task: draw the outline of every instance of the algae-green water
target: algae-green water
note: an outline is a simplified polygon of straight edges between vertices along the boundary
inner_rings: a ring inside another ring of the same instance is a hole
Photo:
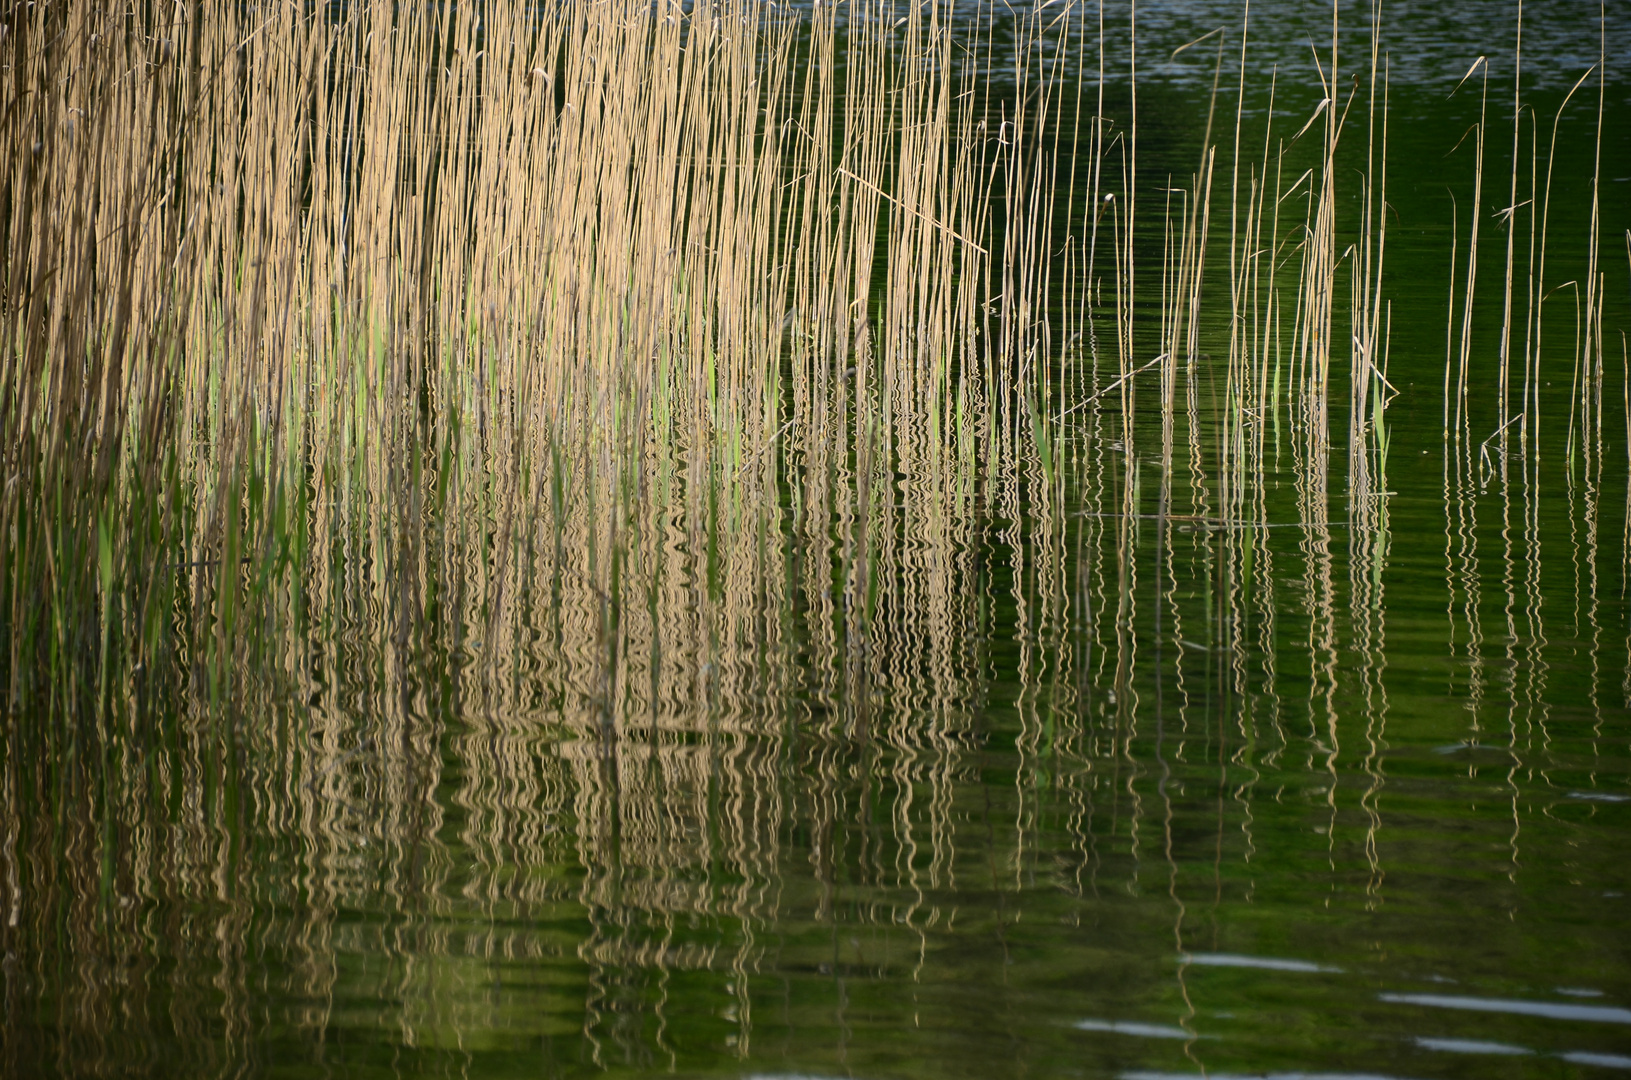
[[[1290,405],[1231,424],[1226,213],[1241,11],[1230,3],[1139,6],[1138,173],[1145,221],[1198,166],[1215,75],[1213,230],[1198,354],[1175,366],[1170,409],[1151,371],[1130,428],[1103,387],[1115,379],[1112,299],[1098,296],[1082,343],[1055,343],[1059,421],[1047,457],[981,475],[964,493],[929,490],[910,445],[892,443],[886,483],[863,494],[843,459],[816,475],[799,447],[779,452],[779,498],[731,545],[697,547],[683,528],[661,540],[680,573],[650,591],[669,620],[631,678],[649,680],[649,715],[605,717],[607,689],[577,685],[554,657],[602,647],[581,618],[489,641],[478,624],[404,650],[353,632],[376,621],[372,538],[335,539],[321,618],[275,649],[314,658],[300,687],[266,684],[253,724],[174,714],[106,752],[130,777],[120,814],[80,819],[71,777],[24,802],[53,737],[7,746],[3,780],[27,813],[0,830],[0,1070],[10,1076],[524,1077],[665,1075],[723,1077],[1607,1077],[1631,1071],[1631,618],[1628,596],[1627,229],[1631,224],[1631,24],[1618,4],[1606,8],[1605,130],[1596,156],[1597,76],[1583,83],[1559,123],[1534,431],[1499,436],[1494,387],[1508,223],[1515,222],[1521,276],[1531,237],[1525,210],[1508,215],[1515,4],[1407,4],[1384,9],[1389,74],[1386,267],[1389,407],[1357,495],[1341,407],[1326,457],[1313,461]],[[1288,138],[1318,106],[1312,43],[1328,48],[1329,7],[1295,3],[1251,11],[1247,121],[1273,107]],[[1600,55],[1596,5],[1526,4],[1521,190],[1567,92]],[[1489,134],[1466,438],[1445,436],[1446,334],[1458,349],[1471,195],[1481,73],[1455,89],[1481,54],[1490,66]],[[1578,351],[1594,175],[1600,175],[1601,367]],[[1110,100],[1126,123],[1127,11],[1109,9]],[[1139,238],[1141,312],[1160,308],[1160,234]],[[1220,472],[1220,439],[1246,429],[1262,440],[1249,472]],[[1348,72],[1369,68],[1364,12],[1344,10]],[[1350,184],[1337,230],[1344,246],[1357,197]],[[1307,190],[1282,202],[1290,236]]]

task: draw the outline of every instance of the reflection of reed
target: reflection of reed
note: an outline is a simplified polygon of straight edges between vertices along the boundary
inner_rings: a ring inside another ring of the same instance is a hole
[[[1389,701],[1385,677],[1387,667],[1385,581],[1391,538],[1388,522],[1386,493],[1381,493],[1371,505],[1374,519],[1350,530],[1349,578],[1351,650],[1358,655],[1355,693],[1350,695],[1364,719],[1366,744],[1362,765],[1367,784],[1359,800],[1366,819],[1364,849],[1370,872],[1366,890],[1370,904],[1378,903],[1385,873],[1378,840],[1383,824],[1379,803],[1386,781],[1384,766]],[[1385,473],[1375,478],[1385,488],[1387,482]]]

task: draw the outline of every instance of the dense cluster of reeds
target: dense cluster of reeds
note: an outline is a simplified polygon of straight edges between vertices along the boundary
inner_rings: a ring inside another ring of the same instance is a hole
[[[1196,687],[1176,715],[1217,698],[1252,703],[1240,745],[1283,752],[1275,634],[1287,608],[1308,622],[1309,705],[1335,766],[1339,639],[1352,638],[1366,701],[1383,696],[1389,310],[1385,287],[1388,69],[1377,5],[1359,80],[1338,64],[1341,27],[1317,50],[1317,106],[1290,130],[1242,108],[1252,68],[1248,19],[1212,61],[1240,65],[1231,140],[1207,132],[1189,177],[1140,177],[1136,72],[1105,72],[1103,8],[893,2],[498,5],[126,5],[69,2],[12,7],[2,21],[0,404],[0,684],[6,693],[0,887],[22,955],[94,956],[98,933],[133,942],[152,897],[212,894],[247,924],[248,901],[233,891],[246,815],[307,847],[275,851],[307,916],[273,944],[313,986],[334,984],[331,914],[365,889],[359,846],[391,844],[394,897],[452,892],[446,786],[486,905],[545,903],[558,884],[498,873],[512,862],[589,866],[579,896],[596,914],[592,962],[676,964],[677,949],[617,923],[625,909],[770,918],[779,839],[793,815],[777,779],[786,717],[815,732],[874,733],[897,752],[903,844],[933,852],[925,888],[955,879],[953,779],[977,743],[994,632],[1016,638],[1023,754],[1054,780],[1087,853],[1098,777],[1057,764],[1132,745],[1144,653],[1134,623],[1154,617],[1154,667]],[[1446,501],[1460,510],[1517,433],[1539,468],[1538,380],[1550,175],[1523,188],[1515,157],[1495,434],[1475,433],[1473,308],[1485,132],[1481,123],[1472,222],[1452,296],[1445,385]],[[1595,209],[1567,451],[1601,462],[1605,381]],[[1266,467],[1285,424],[1293,457],[1302,592],[1294,604],[1276,592]],[[814,797],[816,847],[844,843],[837,782]],[[1446,532],[1447,558],[1476,587],[1473,527]],[[1180,556],[1209,573],[1201,609],[1178,601]],[[808,772],[837,777],[848,766],[820,739],[799,750]],[[1331,495],[1331,429],[1347,419],[1346,493]],[[247,979],[238,945],[221,944],[223,980]],[[1021,828],[1001,872],[1020,874],[1028,834]],[[1519,220],[1530,225],[1529,278],[1513,246]],[[1154,530],[1158,565],[1139,565],[1141,530]],[[1128,92],[1129,116],[1110,117],[1105,89]],[[725,867],[699,884],[674,867]],[[1161,601],[1140,612],[1141,580]]]
[[[1228,356],[1220,451],[1248,483],[1268,419],[1288,407],[1316,507],[1325,507],[1333,355],[1348,352],[1349,503],[1367,514],[1386,453],[1388,307],[1381,287],[1386,237],[1387,66],[1374,8],[1364,79],[1341,79],[1335,11],[1314,114],[1294,134],[1275,131],[1272,101],[1256,157],[1242,122],[1251,40],[1243,21],[1229,179],[1227,277],[1208,263],[1217,161],[1211,118],[1189,186],[1166,184],[1158,222],[1139,231],[1136,68],[1127,124],[1105,116],[1102,39],[1083,6],[1011,16],[917,4],[657,6],[611,2],[533,12],[247,6],[209,13],[71,3],[13,10],[6,24],[5,414],[5,681],[12,710],[90,717],[181,675],[195,701],[229,702],[270,656],[249,657],[316,611],[308,578],[354,525],[398,639],[453,609],[422,594],[450,586],[460,550],[478,578],[499,585],[482,616],[502,626],[524,580],[620,619],[629,567],[653,568],[664,514],[696,552],[784,498],[798,520],[819,522],[826,474],[853,468],[871,505],[871,480],[904,474],[963,498],[1003,455],[1034,455],[1058,492],[1057,448],[1092,409],[1114,409],[1132,462],[1139,376],[1158,367],[1163,460],[1170,462],[1177,371],[1202,355],[1203,285],[1228,288]],[[1551,169],[1520,192],[1518,99],[1495,433],[1478,450],[1539,436],[1537,381],[1546,272]],[[1603,335],[1595,179],[1589,271],[1580,292],[1576,401],[1565,452],[1600,446]],[[1481,123],[1465,280],[1452,284],[1445,430],[1466,447],[1485,124]],[[1357,99],[1366,119],[1359,202],[1338,194],[1338,157]],[[1138,283],[1137,256],[1159,226],[1159,291]],[[1134,306],[1155,301],[1157,340],[1135,334]],[[846,545],[845,573],[871,574],[863,541]],[[1530,229],[1527,278],[1515,256],[1519,219]],[[600,625],[598,660],[613,656],[620,630]],[[1351,288],[1339,318],[1339,267]]]
[[[1048,228],[1056,77],[998,102],[934,5],[816,6],[807,19],[767,4],[563,6],[546,12],[241,6],[207,14],[159,6],[117,12],[86,2],[16,9],[7,26],[6,417],[6,681],[12,709],[94,717],[131,692],[131,674],[184,673],[198,701],[233,701],[287,626],[320,611],[309,580],[356,539],[403,639],[458,607],[423,594],[451,584],[452,551],[469,552],[474,575],[497,584],[526,563],[526,587],[601,599],[591,623],[622,607],[625,567],[666,542],[652,514],[668,514],[695,551],[715,543],[715,523],[774,502],[784,457],[810,478],[836,466],[866,471],[900,413],[928,416],[931,460],[979,459],[1042,365]],[[511,590],[483,606],[495,628],[520,601]],[[999,230],[990,218],[997,198],[1011,204]],[[975,39],[972,51],[989,67],[995,48]],[[615,626],[591,634],[614,650]]]

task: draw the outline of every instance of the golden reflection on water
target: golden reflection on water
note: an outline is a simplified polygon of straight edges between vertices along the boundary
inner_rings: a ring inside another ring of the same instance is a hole
[[[794,429],[764,463],[721,478],[717,464],[675,464],[674,498],[641,517],[590,462],[578,462],[525,522],[468,477],[406,546],[400,509],[347,496],[344,478],[314,478],[311,572],[269,609],[257,704],[240,712],[182,711],[151,731],[109,733],[123,787],[103,792],[47,791],[12,759],[0,784],[7,961],[50,992],[50,1017],[7,1013],[13,1062],[33,1057],[48,1030],[58,1059],[95,1072],[164,1028],[207,1070],[254,1058],[269,1035],[316,1042],[358,1028],[417,1051],[479,1053],[523,1032],[582,1042],[591,1063],[669,1068],[690,1054],[696,975],[724,987],[732,1057],[751,1061],[789,1023],[762,980],[791,967],[922,984],[961,918],[1017,930],[1027,893],[1052,886],[1087,903],[1109,891],[1166,896],[1172,950],[1221,947],[1227,906],[1254,900],[1264,847],[1283,848],[1288,784],[1304,789],[1331,884],[1356,866],[1366,908],[1390,899],[1390,523],[1385,493],[1333,522],[1317,458],[1297,457],[1289,503],[1242,477],[1268,468],[1258,436],[1222,443],[1200,400],[1205,370],[1184,366],[1157,460],[1118,452],[1104,435],[1123,424],[1113,410],[1088,410],[1060,479],[998,428],[989,471],[976,475],[906,406],[869,425],[882,393],[828,382],[824,408],[848,421],[826,432]],[[1451,449],[1444,472],[1448,645],[1471,744],[1505,743],[1504,761],[1466,750],[1472,769],[1498,767],[1509,806],[1507,878],[1523,877],[1525,804],[1559,764],[1533,484],[1524,476],[1489,492],[1473,457]],[[1596,488],[1572,487],[1567,559],[1592,673],[1584,703],[1599,734],[1605,722]],[[22,808],[43,798],[62,808],[58,828],[18,847]],[[1202,1015],[1178,966],[1184,1025]],[[1283,690],[1288,672],[1305,673],[1306,694]],[[491,484],[504,483],[503,456],[491,456]]]

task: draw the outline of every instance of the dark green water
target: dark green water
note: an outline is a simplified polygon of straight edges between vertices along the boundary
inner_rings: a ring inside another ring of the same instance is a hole
[[[1572,292],[1547,301],[1537,437],[1503,462],[1477,445],[1491,432],[1505,234],[1488,212],[1505,204],[1511,136],[1509,67],[1495,69],[1477,329],[1469,444],[1444,440],[1443,385],[1453,192],[1464,245],[1472,163],[1456,141],[1477,116],[1476,99],[1445,96],[1475,56],[1510,48],[1506,6],[1481,3],[1453,19],[1426,5],[1402,7],[1391,123],[1386,297],[1393,301],[1387,460],[1374,500],[1351,507],[1340,411],[1328,469],[1308,460],[1289,409],[1262,416],[1263,448],[1236,503],[1216,466],[1226,402],[1218,361],[1180,367],[1170,428],[1148,394],[1130,448],[1109,401],[1070,422],[1046,480],[1032,461],[986,475],[964,498],[940,489],[900,446],[885,495],[870,494],[870,586],[853,589],[854,479],[810,480],[789,451],[782,504],[720,551],[668,544],[679,570],[651,652],[627,678],[652,688],[607,736],[567,663],[582,625],[485,646],[478,628],[407,651],[361,633],[379,622],[364,538],[331,561],[330,620],[286,649],[309,660],[299,685],[266,684],[264,712],[237,728],[176,716],[119,754],[131,779],[118,815],[78,818],[70,795],[0,829],[0,1070],[9,1075],[408,1076],[495,1077],[667,1073],[685,1076],[1592,1077],[1631,1072],[1631,622],[1627,596],[1627,424],[1620,330],[1630,324],[1623,234],[1631,220],[1627,83],[1611,74],[1602,162],[1603,378],[1578,391]],[[1157,64],[1140,90],[1142,171],[1152,190],[1196,161],[1211,70]],[[1583,87],[1561,129],[1548,280],[1584,274],[1596,83]],[[1534,101],[1543,146],[1564,91],[1596,59],[1595,13],[1537,8]],[[1148,12],[1152,56],[1237,16],[1227,4]],[[1273,58],[1302,63],[1318,12],[1289,7],[1259,29]],[[1202,346],[1227,352],[1227,283],[1209,304]],[[1293,132],[1312,107],[1307,71],[1278,99]],[[7,749],[7,806],[24,805],[27,768]],[[1627,55],[1627,23],[1615,15],[1608,54]],[[1574,394],[1598,417],[1570,424]],[[1070,377],[1095,378],[1090,352]]]

